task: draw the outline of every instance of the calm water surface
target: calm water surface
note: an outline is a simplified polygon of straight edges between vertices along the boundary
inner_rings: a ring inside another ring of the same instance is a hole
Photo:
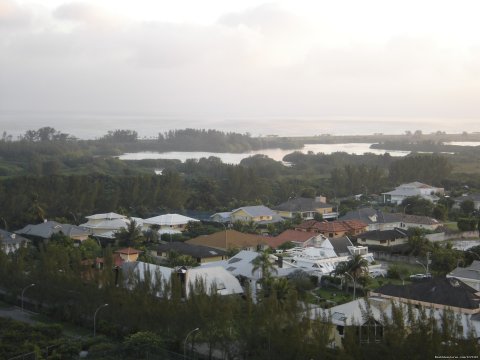
[[[127,153],[119,156],[119,159],[124,160],[159,159],[177,159],[183,162],[188,159],[194,159],[207,158],[211,156],[220,158],[224,163],[235,164],[239,164],[242,159],[259,154],[265,155],[277,161],[282,161],[284,156],[293,152],[295,150],[272,149],[265,149],[244,153],[223,153],[201,152],[166,152],[162,153],[154,152],[149,152]],[[343,144],[305,144],[304,148],[297,150],[305,154],[309,152],[329,154],[340,151],[360,155],[368,152],[376,154],[383,154],[388,153],[392,156],[404,156],[410,153],[407,151],[391,151],[376,149],[370,149],[371,143],[345,143]]]

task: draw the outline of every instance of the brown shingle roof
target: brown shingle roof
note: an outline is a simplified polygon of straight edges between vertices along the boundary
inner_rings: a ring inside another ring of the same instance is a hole
[[[270,247],[275,249],[279,246],[285,243],[290,241],[298,243],[303,243],[313,237],[318,236],[318,233],[305,231],[291,230],[287,230],[275,237],[267,238],[267,243]]]
[[[312,231],[322,233],[332,233],[347,232],[352,231],[361,230],[367,227],[367,224],[361,221],[355,220],[341,220],[329,222],[320,222],[313,220],[309,220],[297,226],[296,229],[306,231]]]
[[[235,230],[227,230],[226,232],[224,231],[217,232],[209,235],[202,235],[192,239],[186,241],[186,243],[197,245],[201,245],[226,250],[234,248],[242,248],[256,246],[266,244],[268,238],[263,236],[252,234],[247,234],[239,232]]]

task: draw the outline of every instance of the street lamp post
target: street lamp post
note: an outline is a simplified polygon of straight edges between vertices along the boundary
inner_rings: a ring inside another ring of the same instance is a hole
[[[94,314],[94,320],[93,318],[94,322],[93,335],[95,338],[96,334],[96,316],[99,310],[102,308],[109,306],[109,303],[108,305],[107,303],[102,305],[97,308]]]
[[[21,309],[23,313],[24,310],[24,294],[27,289],[36,285],[37,284],[33,283],[29,285],[27,285],[27,286],[23,288],[21,295]]]
[[[412,204],[409,204],[411,203],[407,204],[404,206],[403,213],[405,216],[406,212],[406,208]]]
[[[428,272],[428,268],[421,262],[417,260],[415,262],[421,265],[423,265],[421,266],[425,269],[425,273],[427,276]]]
[[[345,272],[345,275],[349,276],[352,279],[353,283],[353,300],[355,300],[356,296],[356,283],[355,279],[352,275],[347,272]]]
[[[194,329],[189,332],[186,337],[184,341],[184,359],[188,359],[186,357],[186,344],[189,336],[193,333],[199,330],[198,326],[197,328]]]

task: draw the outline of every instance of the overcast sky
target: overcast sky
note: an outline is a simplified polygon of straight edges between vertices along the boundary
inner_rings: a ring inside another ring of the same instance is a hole
[[[31,0],[0,0],[0,110],[162,113],[176,115],[256,116],[463,117],[480,117],[480,2],[476,0],[414,0],[309,0],[267,2],[248,0],[97,0],[93,1]]]

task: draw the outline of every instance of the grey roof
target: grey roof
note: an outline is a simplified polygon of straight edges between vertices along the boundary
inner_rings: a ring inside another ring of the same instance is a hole
[[[421,301],[423,302],[467,309],[478,309],[480,305],[480,296],[476,295],[476,290],[454,278],[433,278],[429,280],[403,286],[401,285],[385,285],[375,290],[375,293],[378,293],[399,298]]]
[[[62,224],[55,221],[47,221],[42,223],[34,225],[30,224],[19,230],[14,233],[25,235],[29,235],[46,239],[50,238],[54,234],[58,233],[62,233],[67,236],[71,237],[78,236],[85,236],[89,235],[89,231],[77,226],[69,224]]]
[[[281,211],[299,212],[310,211],[314,211],[319,208],[328,208],[332,207],[332,205],[318,201],[314,198],[297,197],[297,198],[290,199],[284,202],[273,208],[274,210]]]
[[[469,267],[461,268],[463,267],[458,267],[452,271],[448,276],[455,277],[469,279],[476,280],[480,280],[480,261],[476,260],[475,259]]]
[[[480,200],[480,194],[468,194],[470,195],[465,195],[458,197],[454,198],[454,201],[458,202],[462,202],[466,200],[471,200],[475,202],[479,202]]]
[[[247,206],[238,208],[232,211],[232,213],[238,211],[238,210],[242,210],[244,211],[253,217],[260,216],[272,216],[277,215],[274,211],[267,207],[263,205],[260,205],[256,206]]]
[[[406,231],[396,228],[392,230],[375,230],[363,233],[358,235],[357,238],[366,239],[375,241],[388,240],[407,238],[408,237],[408,233]]]
[[[359,220],[364,222],[368,224],[383,223],[388,223],[401,222],[414,224],[431,225],[435,225],[440,223],[435,219],[430,217],[424,216],[406,214],[398,213],[392,213],[384,212],[371,208],[360,208],[362,209],[353,210],[348,212],[339,219],[342,220]]]
[[[385,222],[384,219],[383,214],[381,211],[371,208],[361,208],[349,211],[343,216],[338,219],[341,220],[359,220],[367,224],[377,223],[381,223]]]
[[[347,236],[342,236],[344,237],[334,238],[329,238],[329,240],[333,247],[335,252],[338,256],[350,255],[350,252],[348,248],[349,246],[353,246],[352,242],[350,240]]]
[[[173,242],[169,243],[163,244],[158,247],[158,252],[164,252],[175,251],[179,253],[184,255],[188,255],[194,258],[204,258],[220,256],[226,255],[226,251],[221,250],[213,248],[207,246],[195,245],[183,242]]]
[[[25,238],[1,229],[0,230],[0,242],[6,245],[20,244],[24,242],[28,242],[28,239]]]
[[[230,220],[231,212],[221,212],[213,214],[208,218],[211,219],[217,216],[220,217],[221,221],[224,222],[228,222]]]

